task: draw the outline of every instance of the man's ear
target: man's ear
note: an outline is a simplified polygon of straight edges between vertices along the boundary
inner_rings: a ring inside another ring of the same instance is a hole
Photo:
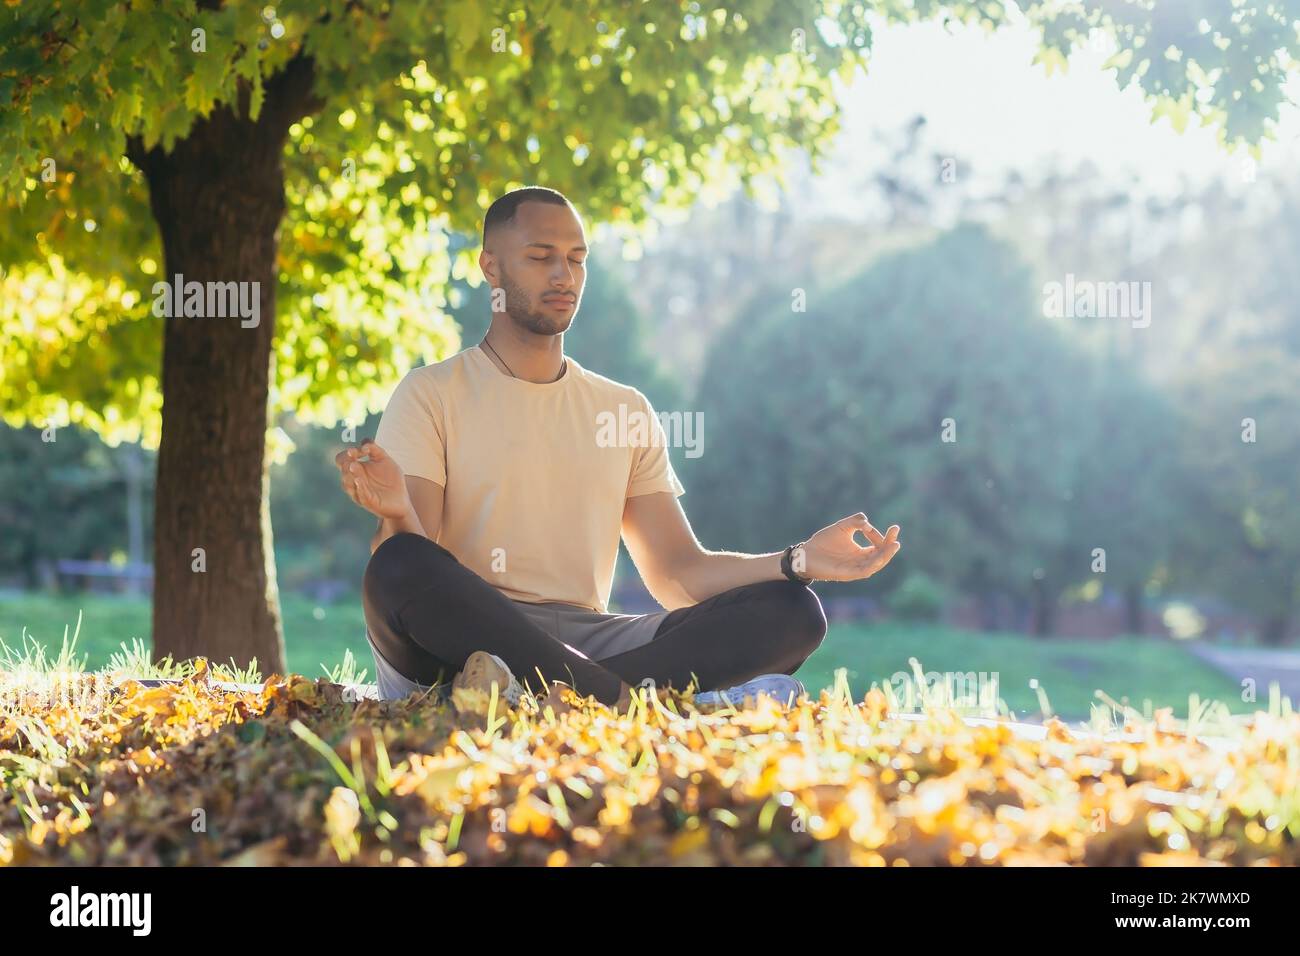
[[[490,252],[486,248],[480,252],[478,261],[480,268],[490,285],[494,287],[498,286],[497,279],[496,256]]]

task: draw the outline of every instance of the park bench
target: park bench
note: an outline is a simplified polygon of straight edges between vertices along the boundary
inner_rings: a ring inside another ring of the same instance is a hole
[[[98,579],[111,582],[124,583],[139,591],[147,591],[152,582],[154,568],[149,563],[125,563],[117,564],[105,561],[72,559],[61,559],[55,562],[56,576],[61,579]]]

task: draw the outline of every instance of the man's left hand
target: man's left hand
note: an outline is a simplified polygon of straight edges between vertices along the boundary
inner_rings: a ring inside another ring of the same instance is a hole
[[[870,522],[864,512],[846,517],[816,532],[805,544],[803,567],[799,567],[797,550],[793,556],[795,573],[818,580],[837,581],[853,581],[867,578],[882,569],[900,549],[899,525],[891,525],[883,536]],[[860,530],[870,543],[866,546],[859,545],[854,536]]]

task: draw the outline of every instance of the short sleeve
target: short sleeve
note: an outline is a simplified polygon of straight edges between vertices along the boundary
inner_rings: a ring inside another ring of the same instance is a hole
[[[435,385],[420,368],[408,373],[397,386],[384,411],[374,441],[397,461],[406,475],[425,479],[446,486],[446,459],[445,428],[442,402]]]
[[[648,431],[651,437],[648,443],[633,447],[633,460],[627,498],[657,492],[668,492],[676,496],[683,495],[685,490],[675,473],[669,456],[667,435],[662,423],[646,396],[638,390],[634,393],[641,410],[648,418]]]

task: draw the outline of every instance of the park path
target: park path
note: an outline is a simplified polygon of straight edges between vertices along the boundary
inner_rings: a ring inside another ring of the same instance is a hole
[[[1253,679],[1255,683],[1258,706],[1267,708],[1270,682],[1277,681],[1282,694],[1290,698],[1293,705],[1300,705],[1300,650],[1226,647],[1195,641],[1187,644],[1190,652],[1234,680]]]

